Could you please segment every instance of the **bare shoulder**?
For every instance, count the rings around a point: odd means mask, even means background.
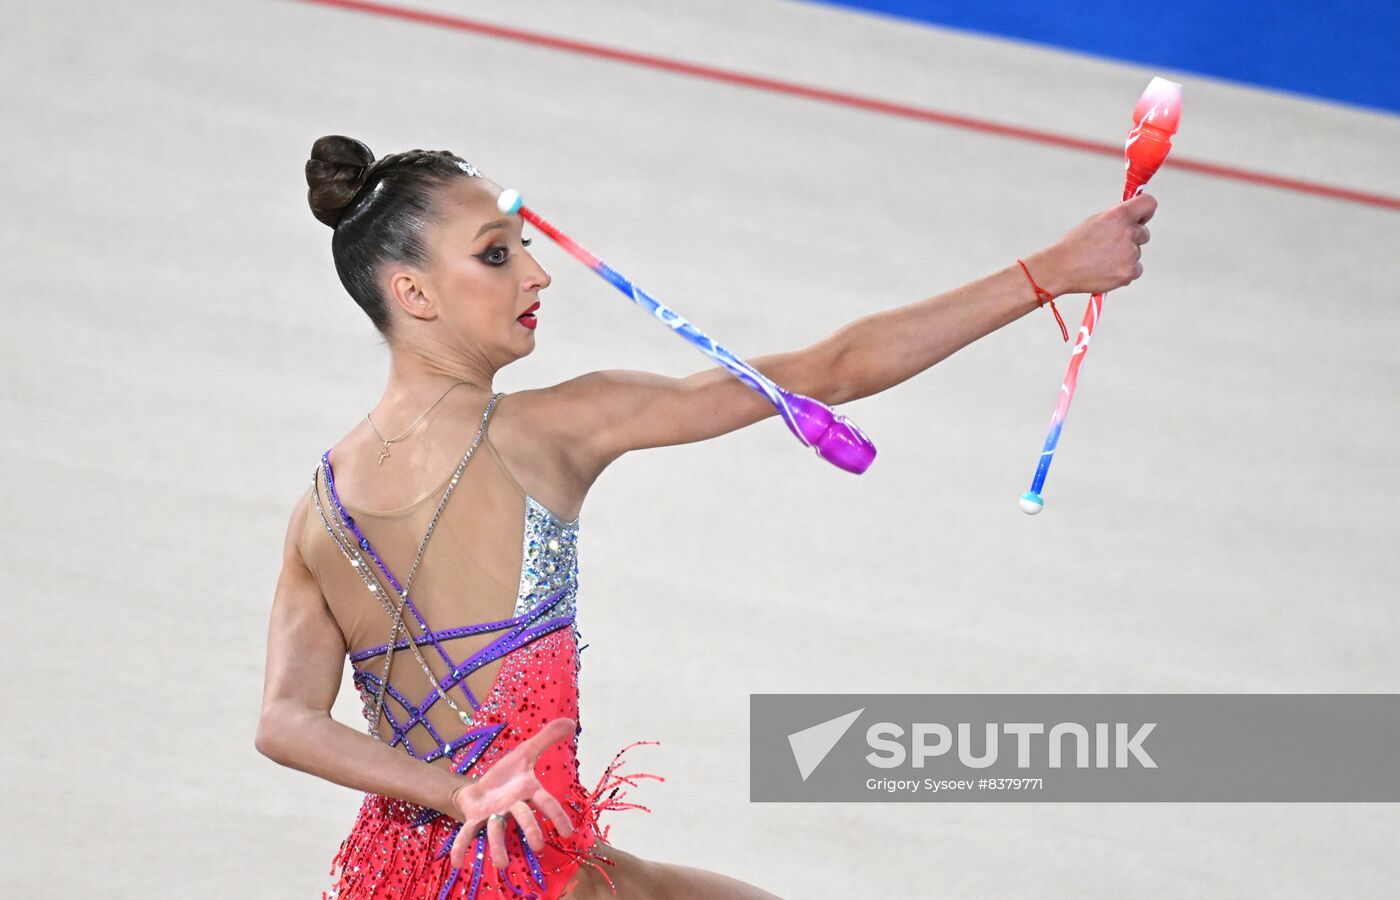
[[[309,518],[313,487],[306,486],[292,505],[285,535],[283,552],[284,565],[298,563],[305,567],[305,562],[302,547],[302,541]]]
[[[491,434],[498,436],[503,432],[522,436],[522,442],[532,436],[537,446],[548,448],[556,458],[555,465],[567,471],[572,479],[587,485],[617,456],[607,453],[606,442],[600,439],[620,375],[634,374],[606,370],[590,372],[546,387],[516,391],[503,398],[500,422],[492,425]]]
[[[510,396],[515,398],[516,414],[528,417],[537,427],[554,429],[564,436],[584,437],[582,432],[602,417],[619,384],[638,377],[646,377],[652,373],[619,370],[600,370],[589,372],[546,387],[513,392]]]
[[[313,508],[316,501],[313,486],[307,486],[298,497],[291,508],[284,540],[282,565],[278,581],[278,594],[285,593],[291,603],[305,610],[314,610],[316,615],[333,625],[342,650],[349,646],[347,637],[334,615],[320,583],[320,579],[307,551],[306,542],[311,528],[322,526]]]
[[[578,514],[590,487],[610,460],[603,459],[596,449],[592,436],[597,409],[590,397],[589,376],[585,375],[551,386],[510,392],[499,401],[488,431],[489,442],[525,491],[566,520]]]

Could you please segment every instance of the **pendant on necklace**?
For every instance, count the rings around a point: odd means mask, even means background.
[[[379,453],[378,462],[381,466],[384,460],[389,454],[389,443],[386,440],[383,450]]]

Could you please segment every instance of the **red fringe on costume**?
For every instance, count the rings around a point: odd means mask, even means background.
[[[599,830],[599,814],[604,811],[638,809],[650,813],[650,809],[639,804],[624,802],[627,792],[622,789],[624,785],[635,787],[637,778],[653,778],[665,782],[664,777],[650,773],[640,773],[614,774],[623,754],[634,746],[660,743],[653,741],[637,741],[621,749],[614,757],[600,779],[598,784],[588,797],[589,801],[585,807],[585,828],[593,833],[599,841],[606,844],[611,825],[605,825]],[[615,862],[605,857],[596,857],[586,852],[562,845],[555,845],[557,849],[573,857],[579,863],[593,865],[603,876],[616,896],[616,888],[611,878],[595,860],[599,859],[610,866],[616,866]],[[603,791],[609,792],[603,797]]]
[[[546,846],[536,853],[545,882],[544,892],[517,887],[516,882],[534,885],[533,875],[522,853],[513,852],[507,869],[499,873],[488,860],[483,862],[474,892],[472,883],[475,858],[471,851],[454,881],[450,857],[438,854],[460,822],[443,814],[416,828],[412,823],[428,811],[420,805],[376,794],[366,794],[358,819],[331,863],[332,887],[322,893],[322,900],[442,900],[444,886],[452,881],[447,900],[476,900],[483,897],[511,896],[535,900],[556,900],[570,884],[576,872],[584,863],[598,869],[616,896],[616,885],[599,862],[616,867],[614,860],[590,853],[596,842],[606,844],[611,825],[600,825],[599,818],[603,811],[638,809],[650,812],[648,807],[626,801],[628,788],[637,786],[638,779],[651,778],[664,782],[664,776],[643,772],[616,773],[624,754],[634,746],[660,744],[655,741],[635,741],[616,753],[593,791],[563,805],[583,813],[568,838],[562,838],[546,816],[538,816]],[[548,854],[556,858],[551,864],[544,864]]]

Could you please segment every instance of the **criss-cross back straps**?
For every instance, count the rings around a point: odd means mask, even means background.
[[[318,476],[324,475],[328,493],[334,505],[338,520],[333,524],[322,507],[318,489],[312,492],[318,512],[330,536],[366,585],[378,598],[393,620],[385,658],[384,680],[387,684],[395,645],[400,631],[408,638],[408,645],[426,671],[426,663],[419,653],[411,632],[402,619],[402,608],[407,605],[443,660],[451,667],[456,665],[409,597],[408,589],[437,523],[464,469],[474,454],[484,433],[495,405],[504,392],[498,392],[493,395],[483,411],[481,422],[471,444],[453,474],[423,538],[406,583],[401,585],[340,501],[329,456],[329,449],[322,454],[321,465],[313,476],[313,487]],[[364,560],[361,550],[368,553],[400,596],[400,601],[396,606],[390,602],[378,577]],[[374,723],[377,727],[383,700],[383,691],[379,694]],[[357,540],[352,542],[343,532],[348,527]]]

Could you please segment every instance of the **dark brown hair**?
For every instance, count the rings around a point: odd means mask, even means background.
[[[315,140],[305,167],[309,205],[316,218],[333,229],[332,250],[335,266],[343,286],[386,338],[390,331],[389,307],[376,282],[379,265],[386,260],[425,266],[428,254],[420,236],[424,226],[437,218],[437,189],[454,178],[478,175],[469,163],[449,151],[411,150],[377,159],[362,141],[339,135],[328,135]]]

